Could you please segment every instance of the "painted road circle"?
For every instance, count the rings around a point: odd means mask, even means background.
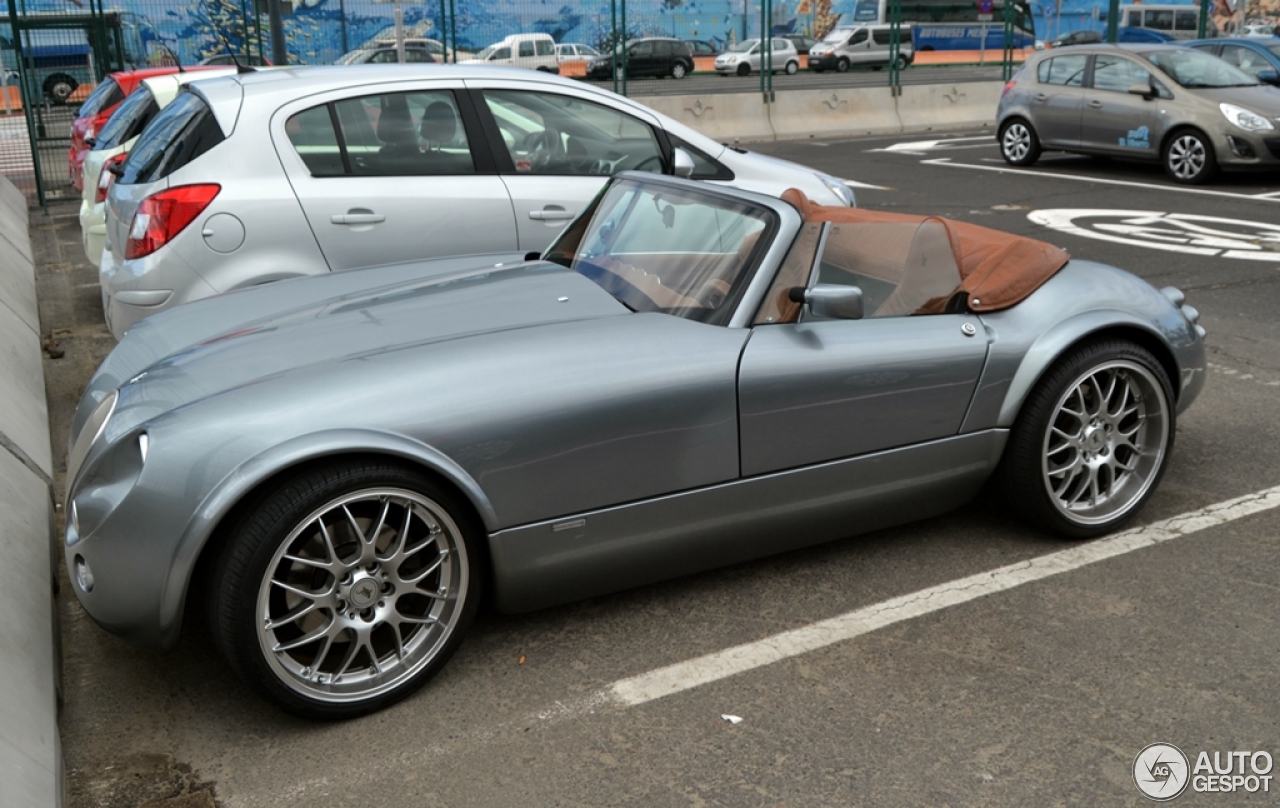
[[[1192,214],[1130,210],[1092,209],[1046,209],[1031,212],[1027,217],[1033,222],[1058,231],[1089,238],[1135,246],[1193,255],[1280,262],[1280,225],[1269,223]]]

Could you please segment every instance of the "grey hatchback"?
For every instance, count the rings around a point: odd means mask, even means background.
[[[1177,46],[1153,45],[1134,46],[1095,45],[1074,47],[1068,52],[1053,51],[1033,56],[1006,86],[997,110],[998,140],[1005,161],[1021,167],[1035,163],[1044,148],[1074,152],[1160,161],[1174,181],[1196,185],[1209,179],[1220,169],[1280,169],[1280,92],[1212,55]]]

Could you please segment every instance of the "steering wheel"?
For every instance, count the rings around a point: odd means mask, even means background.
[[[525,140],[524,147],[530,161],[532,170],[538,170],[547,167],[554,158],[564,154],[564,146],[559,132],[551,127],[546,127],[543,131],[531,133]]]
[[[643,160],[631,169],[637,171],[648,171],[652,169],[645,167],[652,163],[658,167],[658,173],[661,173],[663,166],[662,156],[658,155],[653,155]]]

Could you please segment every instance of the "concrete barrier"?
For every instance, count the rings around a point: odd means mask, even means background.
[[[888,87],[778,91],[773,102],[765,105],[759,92],[694,94],[674,96],[637,96],[632,99],[675,119],[720,142],[781,140],[938,131],[994,126],[996,109],[1003,86],[1000,82],[971,82],[952,84],[903,86],[901,95],[895,97]]]
[[[27,200],[9,181],[0,176],[0,559],[0,609],[6,616],[0,623],[0,774],[0,808],[62,805],[62,759],[58,732],[56,682],[58,668],[54,598],[52,468],[32,252],[28,232]]]

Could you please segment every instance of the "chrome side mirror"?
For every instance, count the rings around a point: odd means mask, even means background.
[[[788,297],[791,301],[807,305],[814,316],[829,319],[858,320],[864,317],[862,291],[860,287],[820,283],[811,288],[796,286],[788,289]]]
[[[695,165],[691,156],[684,150],[680,148],[675,148],[673,155],[673,168],[672,172],[675,177],[689,178],[695,169]]]

